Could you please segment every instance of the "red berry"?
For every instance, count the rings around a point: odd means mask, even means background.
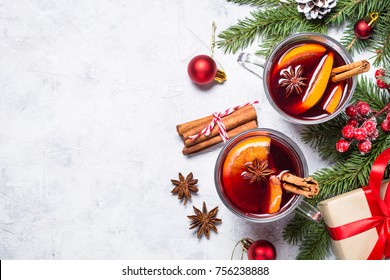
[[[389,85],[384,82],[383,80],[377,79],[377,80],[376,82],[378,87],[382,89],[384,89],[388,87]]]
[[[386,120],[390,121],[390,114],[389,112],[386,116]]]
[[[367,131],[369,133],[375,130],[376,128],[376,123],[375,125],[374,121],[370,120],[368,120],[365,122],[364,123],[362,127],[364,127]]]
[[[375,130],[369,133],[368,136],[370,140],[374,140],[379,136],[379,132],[378,129],[375,129]]]
[[[381,124],[381,129],[385,132],[389,132],[390,130],[390,120],[389,122],[386,118]]]
[[[354,137],[355,127],[351,125],[347,125],[342,128],[342,134],[344,138],[350,139]]]
[[[372,146],[371,141],[366,139],[367,140],[360,141],[358,144],[358,148],[360,152],[364,153],[368,153],[371,149]]]
[[[367,137],[367,130],[365,128],[361,127],[360,128],[356,128],[354,134],[354,138],[359,141],[365,140]]]
[[[363,116],[368,115],[371,111],[371,109],[368,103],[367,102],[359,101],[356,103],[357,111],[358,113]]]
[[[348,120],[347,123],[349,125],[354,126],[352,127],[357,127],[359,123],[358,122],[355,118],[352,118]]]
[[[385,73],[384,69],[377,69],[375,72],[375,78],[377,78],[385,75]]]
[[[336,145],[336,149],[337,151],[342,153],[347,151],[349,147],[350,143],[349,141],[348,143],[348,141],[344,139],[339,139],[341,140],[337,141]]]
[[[349,105],[345,110],[347,116],[351,118],[357,115],[357,109],[355,105]]]

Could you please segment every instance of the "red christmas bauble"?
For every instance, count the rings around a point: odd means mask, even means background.
[[[357,21],[354,26],[354,32],[357,38],[362,39],[368,39],[373,33],[373,29],[371,25],[364,20],[366,19],[362,19],[358,21]]]
[[[253,242],[250,246],[247,251],[249,261],[250,260],[275,260],[276,258],[276,250],[272,243],[266,240],[258,240]]]
[[[190,78],[193,82],[200,85],[204,85],[208,84],[212,82],[216,76],[217,72],[217,66],[215,62],[210,56],[204,55],[198,55],[191,59],[191,60],[188,65],[187,71]]]

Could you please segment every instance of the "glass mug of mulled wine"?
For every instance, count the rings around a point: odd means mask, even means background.
[[[242,133],[230,139],[220,152],[215,165],[214,178],[217,192],[224,205],[232,212],[238,216],[250,221],[260,223],[272,222],[284,217],[295,210],[299,213],[317,222],[322,218],[318,210],[303,200],[304,196],[296,192],[291,192],[292,188],[302,183],[301,179],[305,178],[305,186],[309,185],[311,180],[308,176],[308,169],[306,160],[302,152],[295,142],[280,132],[265,128],[256,128]]]
[[[356,76],[340,81],[334,81],[331,69],[354,62],[345,48],[336,40],[326,35],[315,33],[299,33],[290,36],[276,46],[267,60],[250,53],[241,53],[238,58],[238,63],[261,78],[262,77],[265,94],[273,108],[283,117],[290,122],[304,124],[315,124],[324,122],[336,116],[348,105],[356,86]],[[259,71],[258,67],[264,69]]]

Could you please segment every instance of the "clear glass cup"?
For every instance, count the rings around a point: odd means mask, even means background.
[[[326,35],[308,32],[306,33],[299,33],[289,36],[275,47],[267,60],[256,55],[244,52],[239,55],[237,60],[239,64],[262,79],[265,93],[268,100],[271,105],[283,118],[292,123],[307,124],[315,124],[327,121],[333,118],[345,109],[353,95],[356,85],[356,77],[352,77],[349,87],[339,103],[336,110],[332,113],[314,118],[301,118],[290,114],[281,108],[273,99],[269,89],[270,87],[270,79],[272,67],[277,61],[283,52],[285,52],[288,46],[317,42],[326,46],[336,52],[340,55],[345,64],[349,64],[353,62],[353,59],[346,49],[336,40]]]
[[[278,143],[278,145],[289,151],[289,158],[293,158],[294,164],[297,170],[297,176],[304,177],[308,177],[308,168],[306,160],[302,152],[295,142],[285,135],[278,131],[266,128],[258,128],[246,131],[234,137],[227,142],[221,151],[218,157],[215,165],[214,178],[216,189],[220,198],[224,204],[230,211],[246,220],[258,223],[264,223],[274,221],[284,217],[296,209],[301,214],[315,221],[320,221],[322,217],[318,210],[303,200],[303,196],[295,194],[288,201],[278,212],[271,214],[265,214],[251,213],[243,211],[229,199],[223,184],[223,167],[225,159],[234,146],[251,137],[264,136],[271,138],[271,144],[273,140]]]

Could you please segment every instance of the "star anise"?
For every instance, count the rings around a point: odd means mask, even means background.
[[[218,233],[215,223],[220,223],[223,221],[220,219],[215,217],[218,211],[218,207],[213,208],[210,212],[208,212],[206,206],[205,202],[203,202],[203,206],[202,211],[193,206],[194,211],[196,215],[194,215],[186,216],[192,221],[189,229],[194,229],[192,228],[198,227],[197,236],[199,239],[203,234],[208,238],[209,238],[210,232],[210,230],[212,230],[217,233]]]
[[[241,176],[245,179],[246,179],[250,180],[250,184],[254,183],[255,182],[260,183],[262,179],[263,180],[265,181],[267,176],[271,175],[275,172],[273,169],[269,169],[268,166],[268,161],[266,160],[260,161],[256,158],[252,161],[254,162],[249,162],[245,164],[247,171],[242,172]]]
[[[179,181],[177,180],[172,179],[171,181],[175,186],[174,190],[173,188],[171,192],[171,193],[175,194],[177,193],[180,200],[184,199],[184,205],[186,204],[187,200],[191,198],[191,192],[198,192],[198,188],[196,185],[198,181],[197,179],[193,179],[193,174],[192,172],[186,176],[186,179],[180,172],[179,175]]]
[[[298,94],[302,94],[302,87],[308,85],[303,82],[303,81],[308,79],[303,77],[302,78],[303,70],[303,69],[301,65],[299,65],[295,67],[295,71],[290,65],[288,68],[281,70],[280,74],[282,78],[279,81],[279,86],[286,87],[286,93],[285,98],[289,97],[292,92],[294,91]]]

